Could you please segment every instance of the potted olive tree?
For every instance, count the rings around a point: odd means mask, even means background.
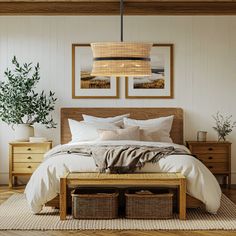
[[[48,95],[43,91],[39,93],[34,91],[36,86],[40,79],[39,70],[40,68],[38,63],[34,68],[31,63],[20,65],[15,56],[12,60],[13,67],[12,71],[8,69],[4,72],[7,81],[3,82],[0,81],[0,120],[12,126],[15,131],[15,140],[20,141],[27,141],[29,137],[34,135],[34,130],[33,126],[36,122],[44,125],[48,128],[55,128],[56,124],[50,114],[54,109],[57,98],[54,97],[54,93],[50,91]]]

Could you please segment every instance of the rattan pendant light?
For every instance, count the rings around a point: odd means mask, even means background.
[[[120,5],[121,27],[121,42],[105,42],[91,43],[91,47],[93,52],[93,64],[92,75],[95,76],[151,76],[150,52],[152,44],[148,43],[128,42],[123,42],[123,0],[120,0]]]

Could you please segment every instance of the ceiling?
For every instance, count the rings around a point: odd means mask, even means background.
[[[119,0],[35,0],[0,0],[0,15],[119,15]],[[205,1],[195,0],[197,1],[189,0],[182,1],[172,0],[124,0],[124,11],[126,15],[236,15],[236,0],[222,0],[218,1],[214,0]]]

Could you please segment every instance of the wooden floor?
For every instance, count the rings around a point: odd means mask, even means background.
[[[236,231],[130,231],[127,230],[123,231],[110,231],[105,231],[0,231],[0,236],[42,236],[65,236],[69,235],[88,236],[92,236],[90,235],[97,236],[138,236],[174,236],[178,235],[187,236],[236,236]],[[25,190],[21,187],[17,188],[13,190],[9,190],[7,186],[0,186],[0,204],[13,194],[16,193],[21,193]],[[236,188],[235,186],[230,189],[222,189],[225,195],[227,195],[232,201],[236,203]]]

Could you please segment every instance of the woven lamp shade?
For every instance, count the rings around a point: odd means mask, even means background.
[[[151,76],[150,51],[153,44],[147,43],[139,43],[117,42],[106,42],[104,43],[91,43],[91,47],[93,52],[94,59],[92,73],[90,73],[94,76]]]

